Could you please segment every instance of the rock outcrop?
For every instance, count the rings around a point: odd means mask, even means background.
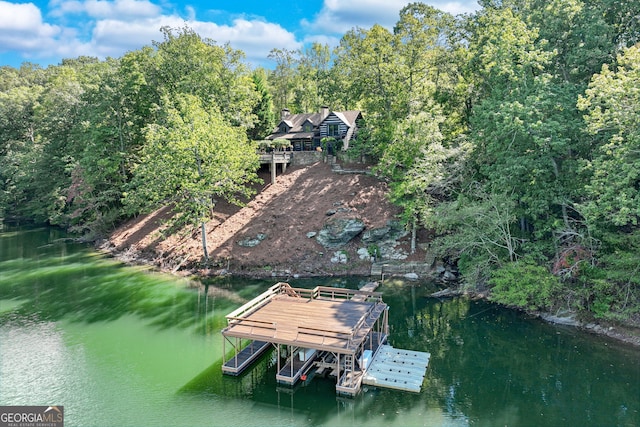
[[[315,238],[319,244],[328,249],[335,249],[343,247],[354,238],[360,234],[365,228],[365,224],[362,219],[353,217],[347,218],[340,218],[332,217],[326,221],[323,227],[318,233]]]

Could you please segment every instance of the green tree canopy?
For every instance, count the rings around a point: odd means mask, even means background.
[[[585,94],[579,101],[580,108],[586,112],[585,118],[589,132],[594,136],[596,143],[593,159],[585,163],[586,170],[590,175],[590,180],[586,187],[588,199],[584,211],[591,221],[622,227],[630,225],[638,226],[640,217],[640,47],[636,46],[624,50],[619,56],[616,64],[612,66],[605,64],[599,74],[594,75]]]
[[[249,196],[252,191],[249,185],[257,180],[258,159],[255,148],[248,142],[243,128],[229,125],[214,108],[206,109],[195,95],[182,94],[171,100],[165,96],[163,102],[166,115],[160,123],[149,125],[146,130],[146,144],[143,149],[139,165],[135,169],[129,192],[125,196],[125,201],[132,213],[145,212],[166,204],[172,204],[181,223],[202,224],[209,219],[217,200],[221,198],[240,205],[244,197]]]

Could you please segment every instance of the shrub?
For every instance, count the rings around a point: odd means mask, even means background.
[[[496,302],[529,310],[552,309],[555,297],[561,286],[557,278],[550,273],[545,267],[537,265],[530,261],[521,260],[507,265],[492,272],[488,283],[492,286],[491,299]]]
[[[376,259],[380,258],[381,254],[380,249],[377,244],[369,244],[367,248],[368,254],[372,257]]]
[[[273,147],[277,150],[282,150],[286,148],[290,148],[291,147],[291,143],[289,140],[281,138],[277,138],[273,140]]]

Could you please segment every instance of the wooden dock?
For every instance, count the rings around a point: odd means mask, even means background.
[[[284,384],[293,385],[312,368],[318,355],[317,351],[310,349],[302,349],[298,351],[298,355],[293,355],[279,371],[276,376],[276,380],[280,383]]]
[[[388,307],[382,300],[381,293],[374,291],[378,283],[371,283],[359,290],[325,287],[320,286],[313,289],[292,288],[288,283],[279,282],[262,294],[227,315],[227,327],[223,329],[223,353],[227,355],[226,344],[233,346],[233,354],[227,361],[223,361],[223,374],[238,375],[247,368],[271,345],[276,349],[277,370],[276,378],[279,383],[291,385],[304,378],[310,369],[315,368],[322,372],[329,371],[337,380],[336,393],[351,396],[357,395],[367,372],[367,366],[384,346],[388,336]]]

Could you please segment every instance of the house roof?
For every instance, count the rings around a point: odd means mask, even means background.
[[[357,110],[349,110],[351,111],[338,112],[334,112],[344,123],[351,127],[355,124],[355,122],[360,115],[361,115],[361,111]]]
[[[333,115],[343,122],[348,128],[347,135],[349,140],[353,134],[357,118],[361,116],[361,112],[356,110],[337,112],[325,112],[293,114],[286,115],[278,124],[277,128],[266,138],[270,140],[281,138],[290,140],[301,139],[312,140],[316,135],[317,130],[324,120]],[[305,130],[304,126],[308,123],[313,124],[314,130],[310,132]],[[281,132],[280,128],[283,123],[287,125],[286,132]]]
[[[317,113],[311,113],[291,114],[278,123],[278,128],[273,132],[277,134],[281,123],[285,123],[289,128],[288,133],[294,133],[303,132],[304,130],[303,126],[307,121],[315,127],[319,126],[329,115],[325,115],[319,112]],[[355,124],[356,119],[360,116],[361,112],[356,110],[351,111],[337,112],[331,112],[335,115],[348,126],[351,127]]]

